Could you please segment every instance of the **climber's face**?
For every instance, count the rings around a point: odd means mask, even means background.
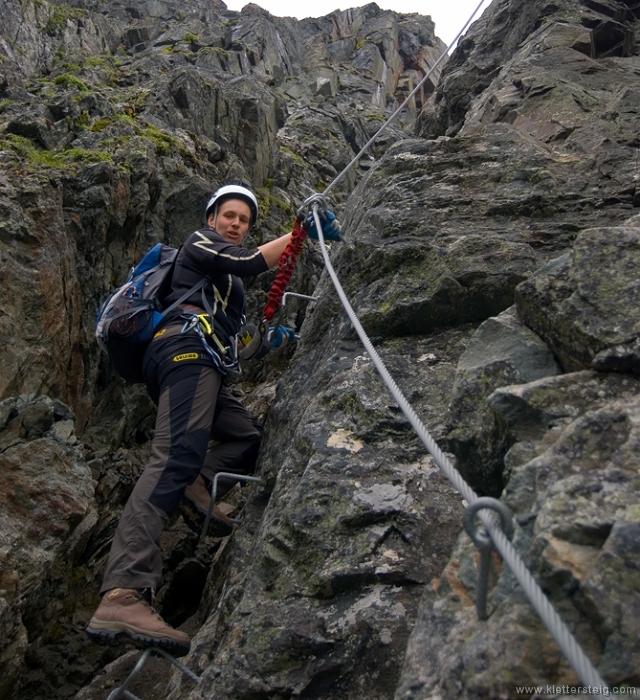
[[[229,199],[222,202],[214,213],[208,218],[208,225],[212,228],[227,242],[238,246],[242,244],[248,232],[251,221],[251,211],[247,203],[239,199]]]

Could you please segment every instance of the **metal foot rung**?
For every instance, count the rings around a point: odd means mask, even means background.
[[[122,685],[112,691],[106,700],[117,700],[124,697],[128,700],[142,700],[126,689],[144,667],[152,652],[155,652],[163,656],[181,671],[185,675],[196,684],[200,682],[200,677],[166,651],[157,647],[147,647],[144,651],[133,669]]]
[[[208,511],[200,537],[199,543],[203,541],[208,531],[216,498],[218,483],[218,478],[223,477],[234,479],[237,481],[256,482],[261,482],[260,477],[254,477],[225,472],[218,472],[214,478],[213,482],[212,493]],[[233,524],[238,524],[242,521],[236,519],[232,519]]]

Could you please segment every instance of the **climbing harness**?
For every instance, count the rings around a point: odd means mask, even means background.
[[[147,647],[143,652],[140,658],[131,672],[122,685],[116,688],[108,695],[107,700],[118,700],[123,697],[129,700],[139,700],[141,699],[126,689],[140,672],[141,672],[152,653],[160,654],[168,660],[186,676],[196,684],[200,683],[200,677],[166,651],[157,647]]]
[[[214,328],[212,315],[208,313],[190,314],[182,327],[181,333],[194,332],[200,339],[205,350],[218,370],[223,376],[240,374],[238,353],[235,338],[229,338],[229,343],[225,346],[220,340]]]

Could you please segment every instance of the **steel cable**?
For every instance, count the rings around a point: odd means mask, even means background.
[[[607,686],[553,607],[492,515],[485,511],[479,511],[478,516],[491,538],[494,545],[522,587],[530,602],[578,676],[586,686],[597,689],[590,697],[600,696],[603,689]],[[382,379],[416,433],[440,469],[469,505],[475,503],[479,498],[439,447],[400,390],[372,344],[349,302],[330,261],[324,239],[316,200],[312,206],[321,251],[327,271],[353,326]],[[404,108],[404,104],[415,95],[466,30],[485,0],[481,0],[461,30],[410,94],[359,152],[325,189],[321,196],[326,196],[354,165],[379,136]],[[318,195],[313,195],[306,202],[312,201]]]
[[[400,113],[404,110],[405,106],[409,101],[418,91],[453,47],[472,21],[485,0],[481,0],[470,16],[465,24],[452,41],[421,80],[405,99],[402,105],[397,108],[380,128],[367,142],[350,162],[327,187],[322,194],[326,196],[334,187],[358,161],[371,145],[376,141],[379,136]]]
[[[492,539],[494,545],[519,582],[532,605],[578,676],[586,686],[603,689],[607,686],[551,604],[493,517],[480,510],[478,516]],[[385,384],[415,431],[438,466],[456,489],[471,506],[479,498],[439,447],[399,388],[375,349],[347,297],[331,263],[323,236],[318,204],[312,206],[321,251],[326,268],[343,306],[361,341]]]

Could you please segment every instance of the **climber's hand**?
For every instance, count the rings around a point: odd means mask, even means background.
[[[341,228],[339,223],[334,214],[328,210],[318,212],[321,224],[323,237],[327,240],[332,241],[337,241],[341,240],[340,235]],[[318,240],[319,238],[314,215],[310,213],[305,222],[305,227],[310,238]]]
[[[268,336],[271,347],[275,349],[282,347],[288,344],[292,344],[296,342],[296,337],[294,329],[279,324],[277,327],[270,327]]]

